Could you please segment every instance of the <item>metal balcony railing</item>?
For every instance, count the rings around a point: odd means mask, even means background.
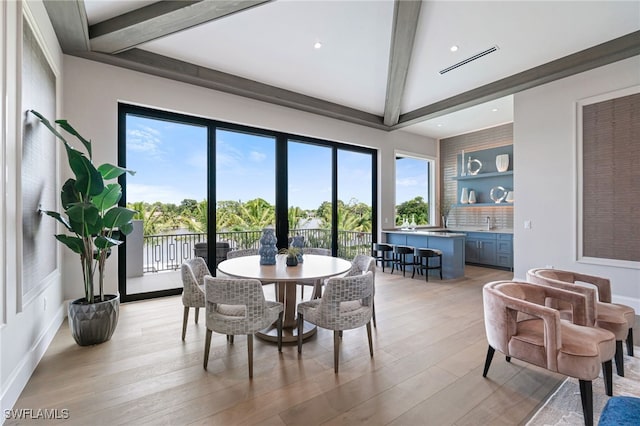
[[[183,262],[195,256],[195,244],[207,242],[207,236],[203,233],[185,233],[183,234],[153,235],[144,236],[143,271],[148,272],[170,271],[179,269]],[[352,231],[338,231],[338,257],[350,260],[357,254],[369,254],[372,240],[371,233]],[[229,243],[229,250],[253,248],[259,248],[262,231],[231,231],[217,233],[217,241]],[[314,247],[329,248],[331,241],[331,231],[324,229],[297,229],[291,231],[291,235],[303,235],[307,247]]]

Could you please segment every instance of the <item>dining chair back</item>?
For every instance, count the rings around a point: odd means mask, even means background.
[[[256,332],[266,328],[277,321],[277,333],[278,351],[281,352],[282,342],[282,319],[284,307],[282,303],[265,300],[261,282],[254,279],[236,279],[212,277],[205,277],[206,323],[207,328],[204,357],[204,368],[207,369],[211,340],[213,331],[231,336],[247,334],[249,378],[253,377],[253,336]]]
[[[297,307],[298,311],[298,352],[302,354],[302,337],[304,320],[323,328],[334,331],[334,371],[338,374],[340,338],[340,331],[358,328],[366,324],[370,355],[373,358],[373,349],[371,331],[371,326],[373,295],[373,275],[370,271],[364,274],[337,278],[330,278],[327,282],[325,291],[321,298],[299,303]]]
[[[182,339],[184,342],[185,338],[190,308],[195,308],[195,323],[198,324],[199,308],[205,308],[204,276],[212,276],[203,257],[195,257],[184,262],[181,266],[181,275],[183,287],[182,298],[183,308],[183,318]]]
[[[375,296],[375,287],[376,265],[376,260],[374,257],[361,254],[357,254],[353,260],[351,269],[347,272],[346,276],[352,276],[361,275],[367,272],[371,272],[373,276],[373,288],[372,305],[371,303],[372,311],[372,318],[374,327],[377,328],[375,309],[375,304],[374,300]]]

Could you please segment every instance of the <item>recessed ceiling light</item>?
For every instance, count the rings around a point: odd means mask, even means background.
[[[436,125],[438,126],[436,127],[441,127],[444,125],[440,123]]]
[[[494,108],[490,111],[495,112],[499,111],[498,110],[498,108]]]
[[[455,52],[460,48],[456,45],[454,45],[450,47],[450,51],[453,52]]]
[[[322,43],[320,41],[316,41],[313,46],[316,49],[320,49],[322,47]]]

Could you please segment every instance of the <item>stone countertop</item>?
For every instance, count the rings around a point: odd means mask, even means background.
[[[411,230],[407,229],[405,230],[398,228],[399,229],[382,230],[383,233],[406,234],[427,236],[434,237],[448,238],[465,237],[465,233],[459,233],[452,230],[446,229],[435,228],[431,229],[421,229]]]
[[[382,232],[391,233],[406,233],[426,235],[432,236],[451,237],[464,236],[460,233],[475,232],[495,233],[508,234],[513,234],[513,228],[495,228],[488,230],[480,225],[475,226],[456,226],[444,228],[432,227],[434,228],[417,228],[414,230],[403,230],[399,228],[391,229],[383,229]]]

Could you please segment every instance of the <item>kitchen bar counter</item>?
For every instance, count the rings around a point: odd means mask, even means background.
[[[442,261],[442,266],[443,279],[450,279],[459,278],[464,276],[465,255],[465,234],[452,232],[447,229],[420,229],[416,230],[392,230],[382,231],[385,241],[391,244],[412,246],[416,248],[427,248],[438,249],[443,252]]]

